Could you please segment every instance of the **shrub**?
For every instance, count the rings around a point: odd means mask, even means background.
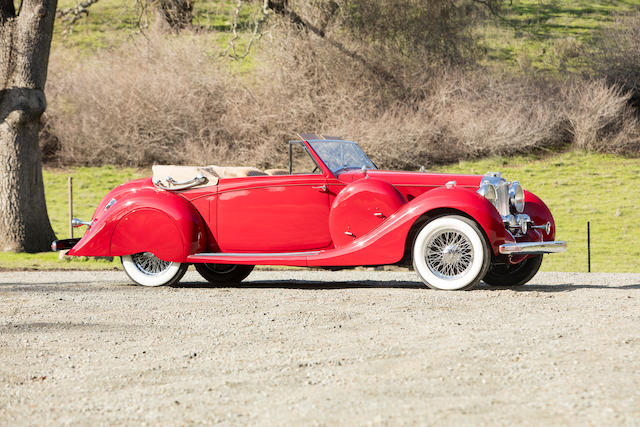
[[[610,85],[603,80],[583,83],[582,85],[571,88],[566,96],[574,101],[572,108],[568,109],[567,114],[572,125],[573,139],[575,146],[586,150],[619,154],[640,155],[640,123],[635,112],[629,103],[631,96],[630,92],[624,92],[621,87]]]
[[[410,83],[410,92],[390,83],[361,61],[354,59],[326,40],[281,23],[270,30],[274,41],[263,45],[251,68],[240,69],[211,53],[208,36],[188,35],[159,39],[136,39],[120,48],[80,60],[56,56],[52,57],[47,92],[50,106],[46,117],[49,146],[60,147],[56,157],[58,163],[92,165],[107,164],[145,166],[155,163],[249,165],[265,168],[286,166],[284,143],[298,132],[313,131],[358,140],[382,168],[411,168],[494,154],[509,154],[560,148],[572,144],[590,150],[637,155],[639,124],[627,102],[630,97],[621,89],[604,82],[543,80],[530,76],[514,76],[433,65],[403,79],[404,84]]]
[[[634,104],[640,108],[640,11],[632,14],[617,17],[614,25],[604,30],[595,38],[594,45],[596,50],[590,60],[598,73],[606,78],[610,84],[619,85],[626,91],[631,93]]]

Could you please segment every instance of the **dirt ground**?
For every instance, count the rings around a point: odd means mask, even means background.
[[[158,288],[132,287],[123,272],[0,272],[0,425],[81,424],[146,424],[185,425],[207,423],[267,425],[328,424],[382,425],[386,424],[503,425],[511,424],[640,425],[640,274],[541,273],[529,284],[515,291],[483,287],[467,292],[437,292],[421,286],[413,272],[363,271],[328,272],[324,271],[255,271],[241,287],[210,288],[191,270],[179,286]]]

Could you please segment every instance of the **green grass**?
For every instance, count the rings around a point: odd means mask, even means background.
[[[436,169],[442,172],[483,174],[488,171],[501,171],[507,179],[520,181],[524,187],[542,198],[554,214],[557,227],[557,238],[568,241],[569,249],[566,253],[547,256],[543,265],[543,271],[587,271],[587,244],[586,231],[587,221],[591,222],[592,272],[640,272],[640,195],[640,159],[631,159],[610,155],[590,154],[574,151],[541,158],[532,157],[493,158],[475,161],[467,161]],[[121,169],[110,167],[62,170],[45,170],[44,175],[48,212],[58,238],[68,238],[67,211],[67,176],[74,176],[74,214],[81,219],[89,219],[97,205],[107,192],[121,183],[149,174],[149,170]],[[119,263],[81,259],[72,261],[58,260],[55,253],[29,254],[0,253],[0,269],[107,269],[119,267]]]
[[[43,171],[47,209],[51,224],[58,239],[69,238],[68,213],[68,178],[73,177],[73,216],[88,221],[92,216],[96,207],[105,195],[113,188],[125,182],[150,174],[150,170],[144,171],[128,168],[117,168],[110,166],[99,168],[47,169]],[[119,268],[119,262],[111,262],[83,257],[68,257],[64,259],[58,259],[58,253],[47,252],[38,254],[12,253],[0,253],[0,270],[29,270],[33,269],[44,270],[78,269],[85,270],[101,270]],[[85,227],[74,229],[74,237],[81,237],[84,232]]]
[[[53,50],[63,47],[70,48],[79,53],[89,54],[99,49],[117,46],[140,32],[151,32],[149,26],[154,14],[150,6],[143,10],[139,5],[147,3],[132,0],[101,0],[89,7],[89,15],[78,20],[72,27],[62,19],[57,19],[54,27]],[[193,24],[196,30],[205,30],[211,37],[213,44],[219,48],[225,48],[231,36],[232,25],[236,2],[232,0],[220,0],[216,1],[196,1],[194,5]],[[251,3],[242,6],[238,19],[238,28],[241,38],[236,44],[241,47],[246,36],[251,30],[256,14],[260,12],[257,4]],[[77,0],[61,0],[58,5],[59,11],[77,5]]]
[[[546,158],[525,157],[495,158],[469,162],[461,162],[457,165],[439,168],[440,171],[484,174],[488,171],[500,171],[508,180],[519,180],[523,186],[543,199],[553,213],[557,228],[557,239],[567,241],[569,246],[567,253],[547,255],[543,264],[543,271],[587,271],[587,221],[591,222],[591,271],[596,272],[640,272],[640,182],[640,159],[631,159],[610,155],[590,154],[579,152],[569,152]]]
[[[592,49],[591,41],[597,32],[612,25],[617,15],[640,9],[640,2],[628,0],[609,0],[605,2],[594,0],[514,0],[503,4],[500,18],[494,18],[478,24],[474,31],[485,53],[480,63],[501,69],[518,70],[525,72],[541,71],[558,74],[589,71],[589,64],[584,60]],[[60,19],[55,22],[53,49],[70,48],[77,54],[90,54],[98,49],[117,46],[139,32],[150,32],[149,25],[153,15],[151,8],[141,9],[140,5],[145,3],[132,0],[100,0],[89,8],[89,15],[81,18],[72,28]],[[201,31],[200,36],[207,37],[216,51],[223,51],[231,37],[231,30],[236,1],[231,0],[195,1],[193,23],[195,28]],[[236,43],[242,52],[257,16],[260,12],[260,3],[244,4],[238,19],[238,31],[241,37]],[[75,6],[77,0],[60,0],[59,9]],[[242,62],[245,69],[253,67],[250,56]]]
[[[0,271],[7,270],[107,270],[111,270],[120,269],[120,264],[118,260],[114,262],[104,259],[97,259],[85,257],[66,257],[63,259],[58,258],[60,253],[48,252],[30,254],[20,253],[0,253]]]
[[[541,70],[551,72],[580,71],[585,67],[584,54],[590,51],[590,42],[598,31],[612,26],[617,15],[627,13],[640,8],[640,2],[625,0],[611,0],[604,2],[593,0],[515,0],[505,4],[501,13],[505,20],[496,19],[491,23],[477,27],[476,32],[487,52],[485,63],[504,68],[519,68],[524,71]]]
[[[85,220],[89,220],[98,204],[108,192],[117,186],[133,179],[151,175],[151,170],[138,170],[130,168],[117,168],[113,166],[103,167],[84,167],[65,170],[59,169],[45,169],[43,173],[48,214],[54,231],[59,238],[68,238],[68,178],[73,177],[73,211],[75,217]],[[75,232],[85,229],[79,227]]]

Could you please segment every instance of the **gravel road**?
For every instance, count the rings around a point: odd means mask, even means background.
[[[268,425],[317,424],[499,424],[640,425],[640,274],[603,274],[541,273],[529,284],[514,291],[483,287],[467,292],[438,292],[423,287],[412,272],[283,270],[254,272],[241,287],[211,288],[190,270],[178,287],[151,288],[131,286],[123,272],[0,272],[0,425],[84,424],[145,424],[182,425],[208,423]]]

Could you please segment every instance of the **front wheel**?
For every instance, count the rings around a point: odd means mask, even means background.
[[[252,272],[254,265],[215,264],[211,263],[198,263],[193,265],[201,276],[212,284],[217,285],[225,283],[239,283],[247,277]]]
[[[454,215],[450,215],[437,218],[425,224],[417,236],[413,248],[413,262],[414,268],[424,283],[431,288],[441,290],[462,290],[469,289],[476,285],[486,274],[490,264],[491,256],[489,246],[481,230],[475,222],[465,217]]]
[[[538,271],[541,265],[544,256],[540,254],[531,257],[517,264],[500,264],[492,265],[483,280],[487,285],[498,287],[515,287],[523,285],[532,279]]]
[[[153,286],[170,285],[178,282],[184,275],[188,267],[188,263],[171,262],[162,260],[158,258],[150,252],[144,252],[131,255],[122,256],[121,259],[124,270],[131,280],[140,285],[145,286]]]

